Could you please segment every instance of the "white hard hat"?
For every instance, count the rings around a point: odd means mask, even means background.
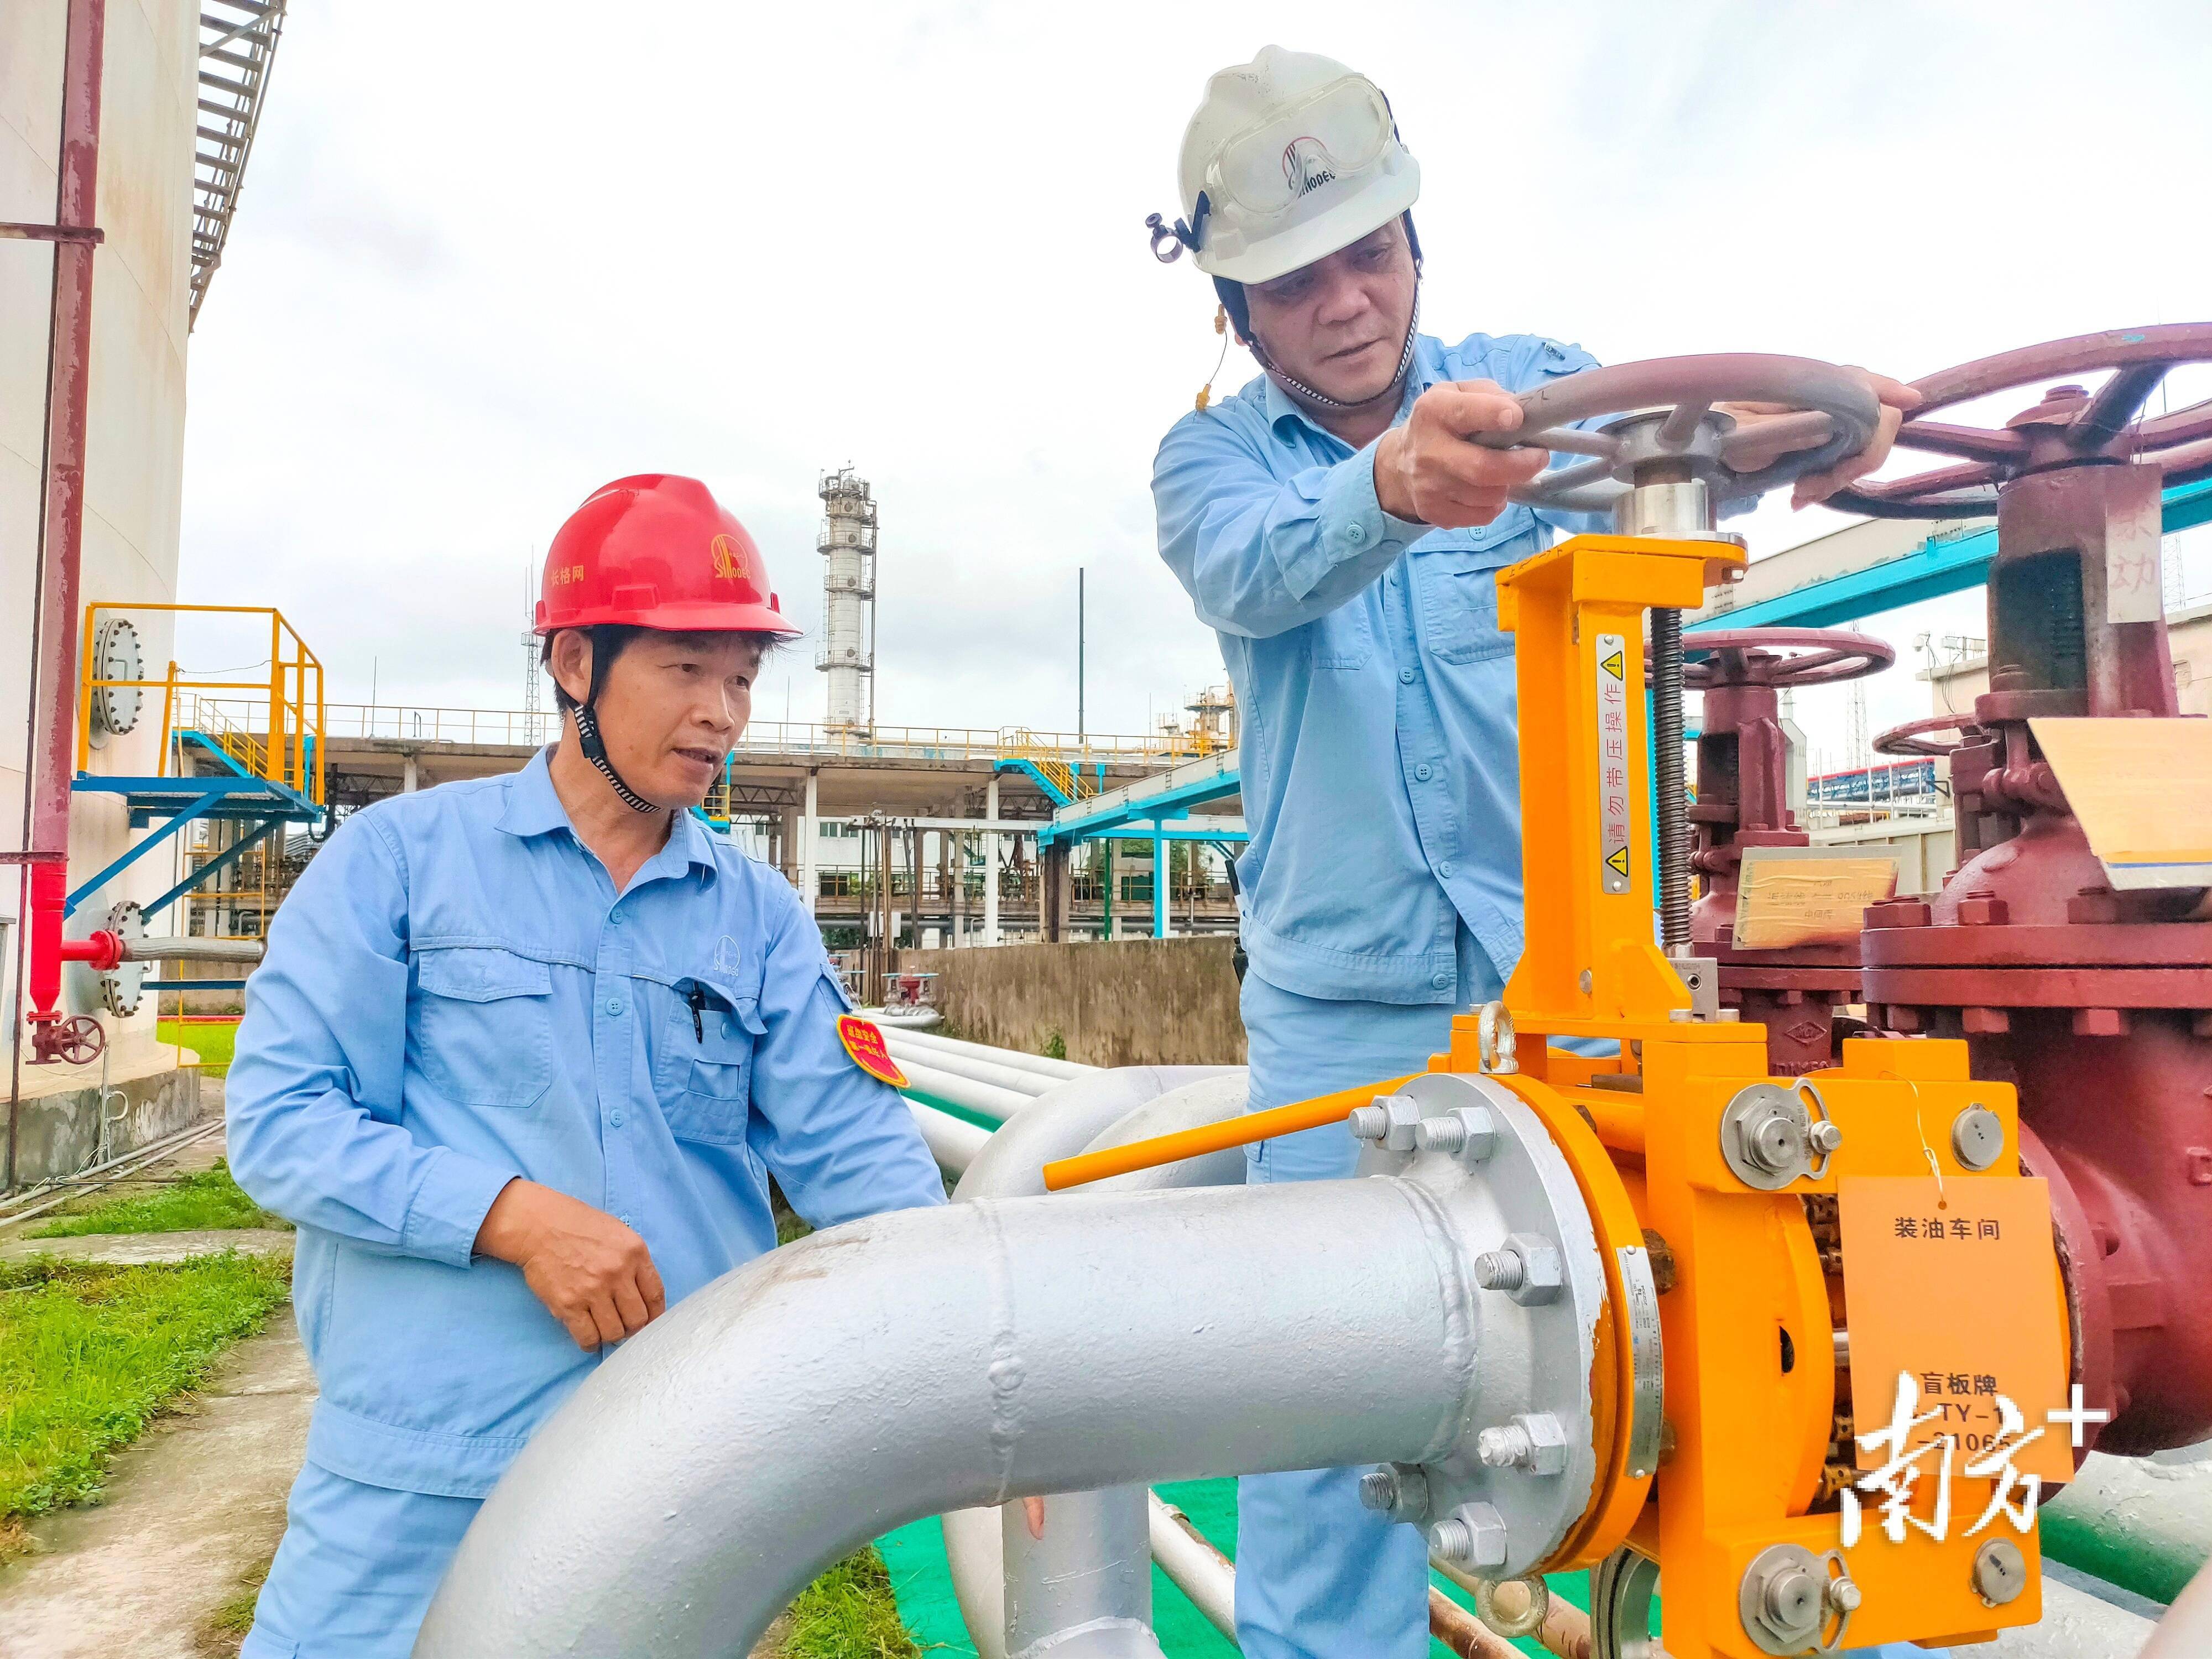
[[[1336,60],[1268,45],[1251,61],[1215,73],[1184,135],[1179,166],[1180,194],[1187,219],[1170,228],[1152,216],[1154,253],[1169,261],[1189,246],[1201,271],[1240,283],[1262,283],[1343,249],[1408,210],[1419,197],[1419,167],[1397,135],[1388,102],[1375,84]]]

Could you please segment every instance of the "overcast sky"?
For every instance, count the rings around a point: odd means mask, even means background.
[[[1172,210],[1176,146],[1209,73],[1272,42],[1342,58],[1384,88],[1423,168],[1427,331],[1541,331],[1613,360],[1752,349],[1866,363],[1905,377],[2055,335],[2212,315],[2212,223],[2201,194],[2212,135],[2212,7],[2175,3],[1664,4],[1039,5],[444,4],[432,20],[369,0],[301,0],[290,12],[234,233],[192,341],[181,598],[281,605],[328,665],[334,699],[470,707],[520,707],[523,574],[568,510],[601,482],[641,470],[696,473],[749,524],[793,617],[812,631],[820,616],[817,473],[851,461],[881,501],[879,717],[887,723],[1073,729],[1075,570],[1090,570],[1089,726],[1129,732],[1223,673],[1217,649],[1155,552],[1148,483],[1152,451],[1213,365],[1211,290],[1188,262],[1162,268],[1145,249],[1145,214]],[[825,693],[808,644],[769,676],[756,714],[818,720]],[[1984,631],[1976,593],[1879,620],[1885,635]],[[1756,556],[1841,522],[1771,502],[1747,524]],[[1924,712],[1928,691],[1894,670],[1871,694],[1875,726]],[[1800,710],[1819,742],[1841,743],[1841,693]],[[2212,590],[2212,549],[2191,548],[2190,587]],[[184,643],[215,667],[228,643],[205,634]],[[1224,388],[1255,372],[1232,351]]]

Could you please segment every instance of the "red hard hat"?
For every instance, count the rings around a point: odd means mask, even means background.
[[[604,624],[629,624],[665,631],[763,632],[794,636],[802,631],[783,617],[754,540],[735,517],[720,506],[703,483],[676,475],[650,474],[621,478],[596,490],[563,524],[550,545],[535,615],[535,633]]]

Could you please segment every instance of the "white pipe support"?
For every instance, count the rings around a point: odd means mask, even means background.
[[[905,1103],[939,1169],[957,1177],[969,1168],[990,1138],[990,1132],[964,1120],[909,1098]]]
[[[1146,1489],[1139,1485],[1032,1499],[1027,1516],[1019,1504],[983,1515],[1004,1514],[1005,1650],[1016,1659],[1162,1659],[1162,1650],[1152,1632],[1152,1557],[1148,1535]]]
[[[2140,1659],[2197,1659],[2212,1650],[2212,1564],[2201,1569],[2169,1607],[2141,1650]]]
[[[1027,1606],[1031,1624],[1049,1622],[1047,1609],[1064,1601],[1060,1625],[1069,1629],[1101,1615],[1083,1588],[1095,1582],[1116,1583],[1113,1565],[1121,1558],[1121,1539],[1142,1524],[1145,1505],[1141,1488],[1117,1488],[1103,1493],[1053,1494],[1042,1500],[1054,1545],[1049,1562],[1032,1553],[1016,1557],[1005,1540],[1030,1524],[1023,1504],[957,1510],[942,1515],[940,1524],[956,1596],[981,1659],[1007,1659],[1009,1604]],[[1222,1082],[1241,1085],[1242,1068],[1130,1067],[1098,1072],[1062,1085],[995,1134],[955,1190],[956,1200],[1042,1195],[1043,1164],[1084,1150],[1153,1103]],[[1112,1614],[1150,1622],[1149,1577]],[[1048,1578],[1017,1581],[1033,1570],[1077,1587],[1070,1597],[1055,1597]]]
[[[939,1050],[1031,1072],[1048,1078],[1066,1080],[1107,1069],[946,1036],[932,1030],[887,1028],[884,1036],[895,1053],[902,1046],[915,1050]]]
[[[911,1088],[1002,1123],[1033,1105],[1040,1097],[987,1083],[908,1060],[899,1062]]]
[[[1145,1481],[1471,1455],[1470,1426],[1533,1403],[1487,1389],[1476,1364],[1481,1316],[1471,1261],[1497,1243],[1419,1167],[1407,1176],[1260,1188],[980,1201],[871,1217],[776,1249],[690,1297],[613,1354],[530,1441],[477,1516],[420,1631],[418,1659],[604,1655],[653,1659],[744,1651],[821,1569],[901,1523],[950,1509]]]

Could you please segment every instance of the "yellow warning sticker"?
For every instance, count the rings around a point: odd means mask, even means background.
[[[1602,891],[1612,895],[1631,890],[1631,811],[1626,643],[1621,634],[1600,634],[1595,637],[1596,783],[1600,817]]]

